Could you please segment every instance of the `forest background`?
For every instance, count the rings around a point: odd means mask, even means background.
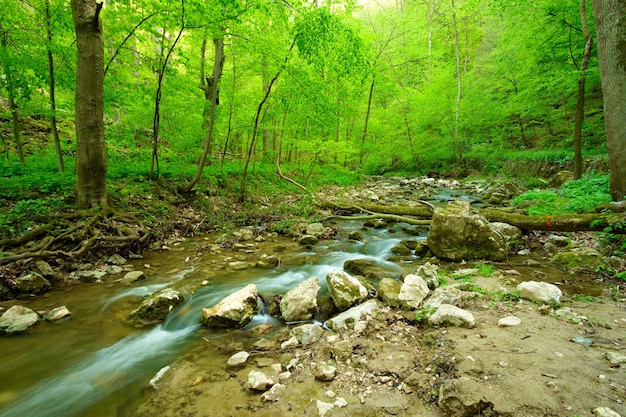
[[[541,0],[531,3],[508,0],[403,0],[360,3],[348,0],[325,3],[233,0],[163,2],[162,1],[107,1],[97,9],[104,45],[104,133],[106,144],[108,193],[115,198],[137,193],[136,184],[145,180],[175,181],[176,192],[213,194],[237,190],[242,201],[247,197],[246,183],[262,183],[263,192],[271,196],[275,171],[288,180],[286,187],[354,183],[358,174],[499,173],[507,160],[575,161],[575,176],[582,175],[582,156],[607,159],[601,82],[593,37],[595,30],[591,8],[584,2]],[[7,209],[0,225],[19,235],[16,220],[51,206],[69,205],[68,195],[75,186],[76,35],[69,0],[5,0],[0,15],[0,153],[0,198]],[[24,190],[46,195],[46,200],[24,198]]]

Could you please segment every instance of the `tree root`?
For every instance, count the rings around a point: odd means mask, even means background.
[[[17,238],[0,241],[0,265],[23,260],[53,258],[75,258],[88,252],[117,251],[121,248],[146,244],[151,236],[150,230],[144,226],[142,222],[131,215],[118,213],[111,206],[106,206],[98,212],[82,212],[60,215],[56,218]],[[74,219],[73,223],[67,219]],[[41,240],[36,240],[45,235]]]

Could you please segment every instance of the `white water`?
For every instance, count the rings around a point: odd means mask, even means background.
[[[223,298],[251,282],[255,284],[261,293],[266,295],[279,294],[314,276],[319,277],[322,288],[326,291],[325,277],[332,269],[342,269],[345,261],[363,258],[373,258],[393,275],[400,276],[401,270],[399,266],[384,259],[391,254],[391,248],[406,236],[395,235],[391,237],[381,230],[371,230],[367,234],[368,243],[335,242],[324,248],[324,255],[316,259],[316,263],[292,267],[283,272],[258,270],[239,272],[236,280],[226,274],[198,291],[180,307],[172,312],[165,323],[147,331],[138,331],[122,339],[113,345],[88,354],[76,364],[48,379],[41,381],[19,395],[19,399],[0,411],[0,417],[67,417],[82,416],[87,409],[112,394],[132,385],[140,384],[144,387],[152,375],[162,367],[174,361],[194,338],[200,326],[201,308],[213,306]],[[104,306],[124,297],[143,295],[153,292],[186,275],[184,271],[175,277],[171,277],[164,283],[139,286],[122,290],[105,301]],[[268,321],[277,320],[259,313],[249,327]],[[353,222],[348,228],[357,226]]]

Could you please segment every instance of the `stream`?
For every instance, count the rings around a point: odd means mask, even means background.
[[[362,228],[362,222],[344,222],[340,239],[322,242],[309,253],[287,238],[275,237],[262,244],[264,249],[281,248],[281,266],[270,271],[253,268],[237,271],[216,267],[230,251],[219,254],[203,254],[198,248],[215,237],[194,238],[173,246],[173,250],[147,253],[143,259],[132,261],[136,269],[144,269],[148,278],[127,287],[114,282],[117,276],[106,276],[102,285],[74,283],[53,291],[38,299],[18,302],[35,310],[47,310],[65,304],[72,313],[72,317],[56,322],[42,322],[30,332],[0,339],[0,347],[3,357],[0,373],[0,417],[102,416],[127,415],[126,411],[147,386],[149,381],[161,368],[202,344],[207,345],[204,339],[236,338],[242,342],[255,336],[249,330],[269,320],[277,331],[283,324],[277,319],[259,313],[244,330],[210,330],[200,326],[201,308],[212,306],[228,295],[253,282],[261,293],[267,297],[283,293],[312,276],[319,276],[323,294],[327,292],[325,277],[330,270],[343,268],[344,261],[361,258],[374,258],[393,276],[398,278],[407,271],[386,259],[391,255],[391,248],[403,239],[425,240],[427,235],[411,236],[402,231],[402,224],[396,225],[394,233],[384,229],[363,230],[364,242],[347,241],[349,231]],[[152,328],[138,329],[122,323],[127,314],[139,304],[141,298],[179,280],[203,281],[208,279],[209,283],[188,296],[184,304],[171,312],[165,322]],[[215,350],[216,357],[222,364],[227,357]],[[259,257],[259,252],[249,258]]]

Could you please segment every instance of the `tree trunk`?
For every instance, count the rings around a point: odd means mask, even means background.
[[[587,22],[585,0],[580,0],[580,11],[583,34],[586,40],[586,44],[580,69],[580,76],[578,82],[578,92],[576,109],[574,137],[573,143],[574,147],[574,179],[580,179],[582,176],[583,165],[582,158],[582,126],[584,119],[585,87],[586,81],[586,72],[590,58],[593,42],[593,38],[589,31]]]
[[[610,183],[610,193],[614,201],[622,200],[626,195],[626,99],[626,47],[626,0],[593,0],[597,36],[599,67],[604,99],[604,108],[606,132],[609,155]]]
[[[365,143],[367,135],[372,102],[374,88],[375,86],[375,75],[373,75],[369,90],[368,101],[363,131],[361,141],[361,149],[359,157],[359,167],[362,168],[364,163],[365,153],[366,155],[365,148]]]
[[[103,4],[87,0],[72,0],[71,3],[77,46],[76,89],[75,118],[77,147],[76,162],[76,203],[79,208],[87,208],[100,204],[106,204],[106,178],[107,166],[103,116],[104,98],[103,76],[104,66],[104,47],[102,33],[102,25],[99,16]]]
[[[212,139],[216,110],[219,100],[219,84],[221,80],[225,58],[224,51],[224,34],[220,38],[213,38],[215,59],[212,76],[206,87],[211,89],[210,94],[210,111],[208,117],[208,123],[206,137],[204,143],[203,153],[198,163],[198,168],[194,177],[182,191],[186,193],[190,192],[199,180],[206,162],[207,156],[211,149],[212,145]]]
[[[458,154],[458,160],[461,164],[463,160],[463,153],[459,137],[460,101],[461,103],[461,75],[460,52],[456,13],[454,0],[451,0],[452,6],[452,16],[454,33],[457,77],[457,94],[455,108],[454,139]]]
[[[236,53],[235,40],[234,37],[231,44],[232,52],[232,60],[233,73],[232,90],[232,96],[229,102],[229,112],[227,132],[221,159],[221,169],[223,170],[226,152],[227,152],[231,137],[232,133],[232,121],[234,112],[235,98],[235,93],[237,84],[236,57]]]
[[[48,62],[49,84],[50,105],[52,114],[50,118],[51,127],[57,158],[57,164],[60,173],[65,171],[63,158],[58,131],[57,127],[56,114],[55,87],[54,61],[52,51],[52,34],[50,10],[50,4],[49,0],[45,0],[45,7],[47,39],[47,52]]]

